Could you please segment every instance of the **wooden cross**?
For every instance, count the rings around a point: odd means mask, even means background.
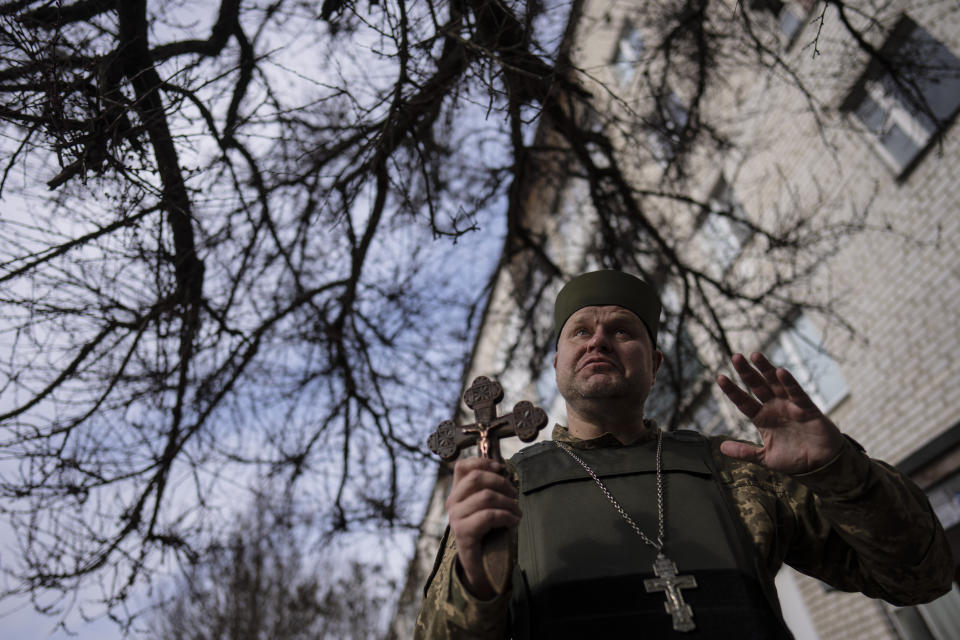
[[[659,552],[653,566],[656,578],[643,580],[645,589],[648,593],[660,591],[665,591],[666,600],[664,604],[666,612],[672,616],[673,628],[678,631],[688,632],[695,629],[692,609],[689,604],[685,603],[680,589],[697,587],[696,578],[691,575],[678,576],[676,564]]]
[[[496,406],[503,398],[503,388],[496,382],[484,376],[476,378],[463,395],[464,402],[475,412],[475,422],[459,428],[453,420],[443,421],[427,441],[428,448],[446,461],[454,460],[462,450],[476,443],[480,456],[503,462],[499,442],[500,438],[516,435],[524,442],[533,441],[548,421],[547,414],[540,408],[527,401],[521,401],[515,405],[512,413],[497,417]]]
[[[459,428],[453,420],[443,421],[427,439],[429,449],[446,461],[454,460],[462,450],[476,444],[480,456],[504,462],[500,451],[500,438],[516,435],[524,442],[532,442],[548,420],[547,414],[540,408],[527,401],[521,401],[515,405],[512,413],[497,417],[496,405],[503,399],[503,388],[496,382],[480,375],[463,394],[464,401],[475,413],[475,422]],[[515,552],[513,541],[505,528],[489,531],[482,543],[482,557],[484,569],[488,579],[498,594],[506,590],[512,569]]]

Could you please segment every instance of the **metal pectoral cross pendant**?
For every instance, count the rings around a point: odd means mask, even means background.
[[[658,591],[663,591],[666,598],[664,605],[666,612],[672,616],[673,628],[677,631],[687,632],[695,629],[692,608],[684,602],[680,589],[697,588],[695,576],[690,575],[678,576],[676,564],[659,552],[653,565],[654,573],[658,577],[644,580],[644,585],[646,592],[651,593]]]

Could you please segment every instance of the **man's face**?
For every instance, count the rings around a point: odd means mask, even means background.
[[[635,314],[617,305],[584,307],[571,315],[561,330],[554,362],[559,391],[568,402],[575,402],[579,399],[632,398],[642,405],[649,393],[663,354],[654,349],[645,326]]]

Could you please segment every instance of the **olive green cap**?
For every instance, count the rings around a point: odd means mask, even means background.
[[[589,306],[616,305],[633,312],[643,323],[647,329],[653,345],[656,345],[661,305],[658,297],[653,287],[635,276],[615,270],[600,270],[579,275],[570,280],[557,295],[554,310],[554,330],[555,344],[558,343],[562,327],[572,314],[582,308]]]

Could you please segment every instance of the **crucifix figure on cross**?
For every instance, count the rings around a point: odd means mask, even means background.
[[[547,414],[540,408],[527,401],[518,402],[511,413],[498,417],[496,407],[503,397],[503,390],[500,384],[484,376],[475,379],[463,395],[464,402],[475,413],[475,422],[461,427],[452,420],[443,421],[427,439],[428,448],[446,461],[453,461],[463,449],[476,445],[480,456],[503,462],[499,439],[515,435],[525,442],[532,442],[548,421]],[[483,540],[483,565],[488,578],[496,591],[500,594],[506,589],[513,563],[512,555],[516,552],[506,529],[499,529],[490,532]]]
[[[678,631],[687,632],[695,629],[692,607],[684,601],[680,589],[697,588],[695,576],[689,575],[678,576],[676,564],[670,560],[662,553],[658,554],[653,566],[656,578],[643,580],[645,589],[649,593],[663,590],[667,600],[664,604],[666,612],[672,616],[673,628]]]
[[[463,449],[476,444],[480,456],[503,462],[499,442],[501,438],[515,435],[526,443],[535,439],[539,430],[545,426],[548,420],[546,412],[527,401],[521,401],[515,405],[512,413],[497,417],[496,406],[503,398],[503,388],[496,382],[484,376],[476,378],[463,395],[464,402],[475,413],[475,422],[461,427],[451,420],[443,421],[427,441],[428,448],[446,461],[454,460]]]

